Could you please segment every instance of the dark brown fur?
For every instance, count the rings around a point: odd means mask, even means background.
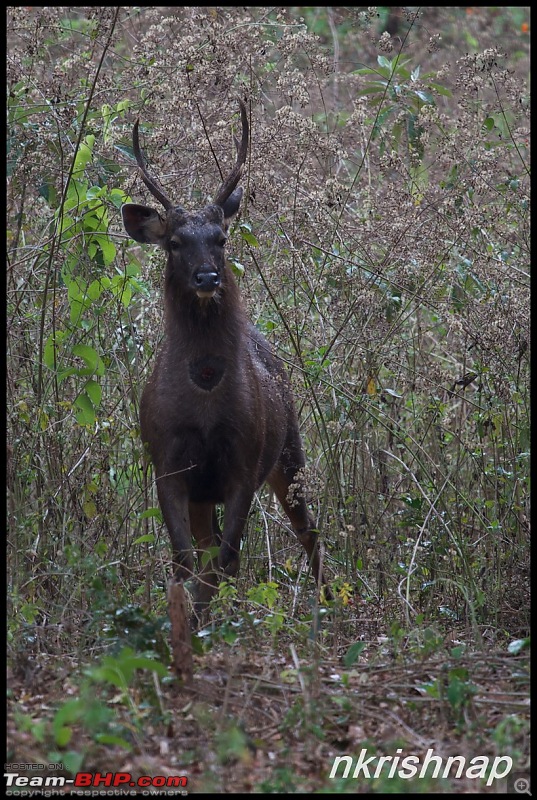
[[[218,584],[218,574],[237,575],[241,537],[255,491],[266,481],[272,487],[308,555],[314,577],[322,582],[317,533],[302,493],[301,471],[305,462],[293,400],[286,372],[266,341],[247,318],[242,306],[236,281],[224,258],[224,246],[229,221],[238,212],[243,190],[225,185],[227,191],[218,193],[219,202],[193,214],[171,204],[147,173],[137,154],[145,181],[167,210],[163,216],[148,207],[128,203],[121,209],[126,230],[135,240],[160,245],[168,254],[164,294],[165,316],[165,337],[152,375],[143,392],[140,414],[142,440],[147,443],[155,470],[159,502],[171,538],[176,579],[182,581],[194,575],[191,536],[195,538],[202,566],[197,593],[198,608],[205,607]],[[215,504],[225,504],[223,531],[218,526]],[[202,554],[219,545],[218,563]]]

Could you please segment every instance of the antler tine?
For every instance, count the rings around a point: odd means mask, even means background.
[[[140,170],[142,179],[152,194],[164,207],[167,210],[172,207],[173,203],[166,195],[159,185],[156,179],[150,176],[147,171],[141,151],[139,141],[139,119],[137,119],[134,125],[133,132],[133,151]]]
[[[213,202],[215,205],[221,205],[225,202],[236,187],[241,177],[246,160],[249,141],[249,129],[246,105],[239,97],[238,99],[240,108],[242,128],[242,137],[238,151],[236,164],[220,188]]]

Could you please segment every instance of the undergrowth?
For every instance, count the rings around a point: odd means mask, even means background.
[[[13,7],[8,9],[7,238],[7,377],[8,645],[11,670],[21,680],[52,658],[81,668],[92,657],[100,660],[36,737],[51,753],[67,744],[82,719],[92,742],[133,747],[145,724],[136,670],[149,670],[153,687],[168,659],[165,589],[171,552],[139,437],[138,402],[162,335],[162,256],[129,240],[121,227],[120,204],[147,197],[134,166],[131,137],[138,116],[145,155],[169,194],[189,208],[205,205],[233,160],[238,94],[248,102],[252,137],[243,183],[246,198],[228,245],[249,314],[289,366],[307,455],[307,484],[336,600],[317,606],[299,547],[271,496],[261,490],[250,513],[239,580],[221,586],[210,624],[196,639],[200,656],[242,644],[276,658],[281,652],[294,653],[277,680],[298,682],[302,706],[289,705],[286,725],[315,726],[301,659],[311,664],[311,687],[320,685],[323,659],[362,658],[374,649],[378,657],[418,661],[453,636],[472,649],[524,640],[528,630],[529,524],[529,117],[527,8],[392,9],[193,7],[169,8]],[[454,666],[425,689],[456,727],[466,725],[475,694],[468,673]],[[215,744],[220,764],[252,753],[241,727]],[[115,687],[131,724],[129,733],[108,714],[107,687]],[[292,782],[289,764],[261,785],[269,792]],[[165,719],[164,704],[157,690],[147,704]],[[18,730],[32,726],[23,714]]]

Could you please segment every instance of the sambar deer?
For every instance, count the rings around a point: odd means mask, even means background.
[[[140,150],[137,120],[133,132],[133,150],[145,185],[164,208],[162,213],[144,205],[129,203],[122,205],[123,224],[129,236],[138,242],[159,245],[167,254],[164,294],[165,335],[154,370],[144,390],[140,410],[141,438],[147,444],[154,467],[159,501],[172,544],[175,580],[182,582],[194,575],[192,535],[195,539],[202,568],[196,580],[195,609],[202,613],[216,589],[220,577],[237,575],[241,538],[255,492],[266,480],[278,498],[308,556],[311,569],[318,583],[323,583],[317,531],[303,494],[302,473],[305,462],[294,404],[286,371],[264,338],[249,320],[242,306],[237,284],[224,254],[229,224],[238,212],[243,192],[238,186],[246,159],[250,140],[246,105],[239,99],[242,131],[236,163],[209,206],[193,213],[171,202],[156,179],[148,173]],[[219,526],[215,505],[224,504],[223,531]],[[206,554],[216,553],[218,548],[218,562]]]

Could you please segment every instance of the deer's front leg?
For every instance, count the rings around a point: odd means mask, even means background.
[[[220,569],[228,576],[232,577],[238,574],[240,559],[240,547],[242,535],[254,494],[254,490],[248,487],[239,489],[226,499],[224,515],[224,525],[218,560]]]
[[[221,537],[215,507],[211,504],[190,503],[189,512],[191,531],[197,545],[199,566],[199,571],[196,583],[195,600],[195,612],[201,617],[205,611],[212,597],[215,593],[219,580],[217,572],[216,554],[211,551],[220,545]]]
[[[157,478],[157,489],[160,506],[171,539],[174,570],[174,577],[177,582],[184,582],[192,576],[194,571],[189,514],[189,506],[186,488],[183,479],[177,475],[163,475]]]

